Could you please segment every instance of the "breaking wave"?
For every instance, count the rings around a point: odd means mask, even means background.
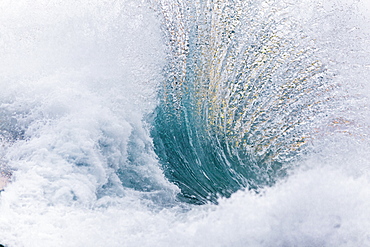
[[[370,25],[370,5],[365,1],[276,1],[268,0],[246,1],[199,1],[181,0],[137,1],[129,0],[107,1],[5,1],[0,2],[0,166],[2,191],[0,197],[0,243],[9,247],[36,246],[317,246],[368,246],[370,241],[369,229],[370,219],[369,127]]]

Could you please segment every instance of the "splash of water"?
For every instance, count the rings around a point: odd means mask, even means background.
[[[197,203],[204,203],[210,200],[216,202],[218,196],[229,196],[240,188],[258,189],[275,183],[277,179],[285,176],[298,160],[302,160],[311,150],[310,144],[318,135],[322,135],[327,131],[328,125],[343,130],[349,122],[353,122],[346,112],[340,112],[346,106],[351,95],[337,94],[346,90],[346,86],[340,78],[339,67],[329,65],[327,54],[322,53],[330,47],[320,39],[327,41],[326,33],[321,32],[322,37],[313,36],[312,31],[307,28],[312,21],[321,22],[314,12],[311,17],[291,16],[297,5],[266,1],[206,1],[195,4],[191,1],[182,1],[174,3],[170,1],[161,1],[161,8],[169,42],[170,58],[166,70],[166,81],[161,88],[161,102],[156,111],[154,138],[157,153],[164,167],[167,177],[181,188],[185,200]],[[320,5],[316,5],[317,11],[321,11]],[[330,41],[333,46],[338,45]]]
[[[0,2],[0,112],[1,170],[12,172],[11,181],[0,194],[0,242],[10,247],[33,246],[210,246],[369,246],[370,196],[368,118],[370,26],[368,4],[364,1],[276,1],[129,1],[22,1],[5,1]],[[219,204],[193,205],[181,201],[197,204],[215,202]]]

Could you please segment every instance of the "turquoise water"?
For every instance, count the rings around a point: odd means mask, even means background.
[[[315,1],[195,1],[185,0],[133,1],[129,0],[107,1],[6,1],[0,1],[0,172],[11,180],[0,194],[0,244],[10,247],[37,246],[323,246],[370,246],[370,199],[369,146],[370,6],[365,0]]]
[[[175,42],[170,43],[171,57],[165,71],[166,80],[160,91],[160,104],[157,108],[153,133],[155,148],[168,178],[180,187],[183,197],[196,203],[217,202],[217,196],[228,196],[242,188],[258,189],[268,185],[273,185],[279,178],[284,177],[301,155],[308,152],[308,142],[314,137],[313,128],[319,128],[331,121],[326,112],[332,113],[330,108],[341,104],[334,94],[339,82],[334,81],[335,74],[319,58],[317,45],[313,39],[308,36],[298,19],[287,19],[288,9],[278,3],[263,7],[266,2],[224,1],[194,3],[183,1],[183,6],[164,2],[162,8],[165,18],[179,19],[182,24],[183,31],[186,35],[183,39],[176,40],[178,33],[170,33],[180,25],[175,22],[166,27],[168,36]],[[166,9],[168,5],[177,9],[175,16],[170,17]],[[179,54],[183,54],[184,59],[179,59]],[[320,116],[320,121],[314,120]]]

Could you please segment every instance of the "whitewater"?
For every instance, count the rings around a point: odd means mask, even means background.
[[[366,0],[303,0],[299,2],[288,0],[212,0],[118,0],[112,1],[0,0],[0,174],[8,181],[0,195],[0,244],[9,247],[76,246],[243,246],[280,247],[297,246],[370,246],[370,3]]]

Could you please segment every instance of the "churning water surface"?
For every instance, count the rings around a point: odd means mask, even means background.
[[[247,1],[135,0],[99,1],[15,1],[1,0],[0,5],[0,172],[11,180],[0,194],[0,243],[9,247],[48,246],[352,246],[370,246],[370,170],[369,103],[370,83],[370,4],[365,0],[294,1],[266,0]]]

